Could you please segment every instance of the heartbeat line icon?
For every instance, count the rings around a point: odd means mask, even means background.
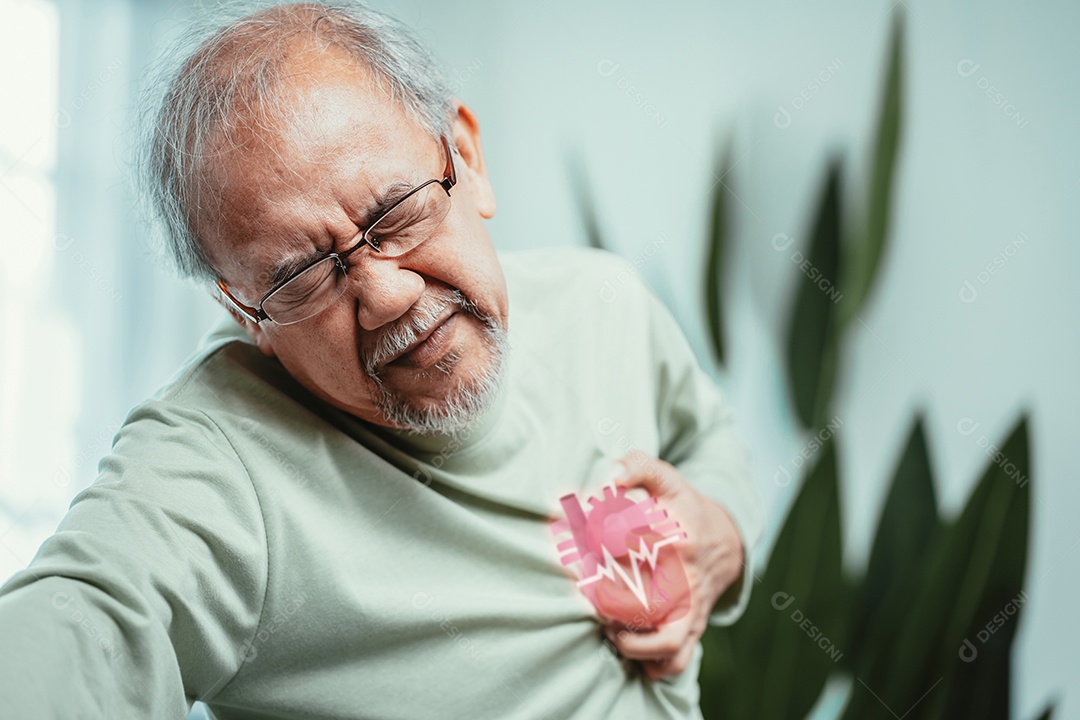
[[[679,540],[680,536],[669,536],[653,544],[651,550],[645,540],[641,537],[638,551],[628,550],[630,560],[633,572],[633,578],[628,577],[621,564],[614,558],[606,547],[602,547],[604,562],[598,566],[595,574],[578,582],[578,586],[582,587],[599,581],[605,577],[614,581],[616,573],[644,607],[648,607],[649,602],[641,576],[639,561],[643,559],[647,561],[650,570],[655,569],[660,549]]]

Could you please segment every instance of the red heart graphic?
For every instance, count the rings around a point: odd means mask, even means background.
[[[608,486],[603,488],[603,499],[589,498],[589,510],[584,510],[575,493],[559,499],[567,518],[552,523],[551,530],[557,536],[569,531],[572,537],[557,544],[563,565],[577,564],[578,585],[602,617],[622,624],[634,630],[650,629],[682,617],[690,608],[689,584],[675,542],[686,537],[686,532],[678,531],[679,523],[671,519],[652,496],[638,503],[626,497],[626,487]]]

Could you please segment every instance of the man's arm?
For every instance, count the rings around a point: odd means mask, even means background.
[[[99,479],[77,495],[56,533],[47,539],[28,568],[15,574],[0,590],[0,693],[6,718],[102,717],[183,718],[195,698],[218,691],[237,671],[257,628],[266,581],[266,547],[261,512],[247,472],[220,429],[204,414],[153,400],[137,408],[119,433],[111,454],[101,462]]]
[[[734,522],[742,542],[744,557],[742,573],[716,603],[709,617],[709,624],[724,625],[734,623],[745,609],[753,582],[749,569],[751,554],[763,531],[764,515],[759,495],[753,484],[750,452],[735,424],[735,418],[721,391],[699,364],[688,342],[670,311],[648,286],[642,283],[648,297],[650,333],[655,365],[659,374],[656,403],[660,443],[659,458],[675,466],[699,492],[721,504]]]
[[[736,428],[732,411],[718,388],[700,367],[682,332],[669,311],[645,283],[638,283],[642,289],[640,309],[647,318],[657,432],[657,454],[656,458],[636,448],[619,459],[627,473],[618,482],[626,487],[641,488],[656,497],[688,536],[678,549],[690,580],[687,598],[674,597],[670,617],[655,629],[643,631],[614,623],[604,632],[623,656],[639,660],[647,677],[654,680],[685,673],[708,625],[733,624],[745,609],[752,586],[751,553],[763,530],[763,511],[751,478],[749,450]]]

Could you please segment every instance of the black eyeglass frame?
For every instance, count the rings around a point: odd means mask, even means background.
[[[217,287],[231,303],[249,319],[257,324],[265,320],[275,321],[263,310],[263,304],[268,298],[290,282],[313,266],[330,258],[334,258],[341,272],[346,273],[348,269],[344,260],[358,249],[366,245],[372,248],[373,252],[381,253],[377,238],[374,243],[369,236],[372,229],[401,204],[421,190],[434,183],[440,185],[449,197],[451,188],[457,183],[456,172],[450,147],[445,135],[440,139],[446,158],[443,180],[433,178],[412,188],[376,218],[361,234],[360,240],[349,248],[339,253],[332,252],[315,259],[273,286],[259,301],[255,308],[242,303],[233,296],[219,276],[216,281]]]

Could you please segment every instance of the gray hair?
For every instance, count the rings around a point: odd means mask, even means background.
[[[356,1],[282,5],[270,2],[233,2],[205,15],[155,64],[142,98],[143,114],[135,158],[139,196],[151,224],[158,226],[166,255],[180,276],[213,284],[218,275],[198,236],[197,219],[202,206],[200,177],[214,138],[229,142],[241,112],[263,127],[288,115],[274,100],[279,88],[279,74],[288,61],[288,41],[299,38],[342,49],[370,72],[392,97],[402,103],[408,116],[430,133],[452,139],[453,93],[430,53],[404,25]]]

